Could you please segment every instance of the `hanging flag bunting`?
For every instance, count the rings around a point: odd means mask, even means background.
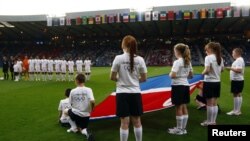
[[[83,20],[79,17],[77,17],[76,20],[76,25],[81,25],[82,21]]]
[[[242,7],[242,17],[248,17],[249,15],[249,7]]]
[[[138,22],[142,22],[143,20],[143,13],[142,12],[138,12],[137,15],[137,20]]]
[[[160,14],[160,20],[163,21],[167,20],[167,16],[166,11],[161,11]]]
[[[185,10],[184,13],[184,18],[185,20],[190,19],[190,17],[191,15],[189,10]]]
[[[130,22],[135,22],[136,20],[136,12],[130,12],[129,18],[130,16]]]
[[[60,19],[55,17],[55,18],[52,19],[52,25],[55,26],[59,26],[60,22]]]
[[[94,18],[91,16],[89,16],[88,19],[88,24],[94,24]]]
[[[192,19],[199,19],[199,11],[197,10],[192,10]]]
[[[101,18],[102,24],[106,24],[107,22],[107,15],[102,15]]]
[[[233,7],[233,17],[240,17],[240,8],[238,7]]]
[[[216,11],[216,18],[223,18],[223,9],[221,8],[217,8]]]
[[[154,21],[158,21],[159,19],[159,11],[153,11],[152,16],[152,20]]]
[[[182,20],[183,13],[180,9],[179,11],[176,11],[176,20]]]
[[[108,17],[108,23],[114,23],[114,15],[112,14],[111,13]]]
[[[101,16],[100,15],[96,15],[95,18],[95,23],[97,24],[101,24]]]
[[[207,18],[207,10],[204,8],[200,10],[200,18],[203,19]]]
[[[232,17],[232,7],[229,7],[225,8],[226,13],[225,14],[226,19],[227,18]]]
[[[69,26],[71,25],[71,19],[70,18],[66,18],[66,25]]]
[[[125,23],[129,22],[129,14],[127,13],[123,13],[123,22]]]
[[[65,17],[60,17],[60,26],[64,26],[65,24]]]
[[[121,14],[119,13],[117,13],[115,19],[116,17],[116,23],[120,23],[121,21]]]
[[[52,17],[47,17],[47,26],[52,26]]]
[[[151,11],[147,11],[146,13],[145,11],[145,21],[151,21]]]
[[[79,26],[80,24],[87,25],[88,21],[88,17],[86,16],[82,16],[82,20],[80,17],[79,22]],[[81,22],[82,22],[82,23],[81,24]]]
[[[215,18],[215,10],[211,8],[209,9],[208,10],[208,18]]]
[[[174,20],[174,11],[168,11],[168,20]]]

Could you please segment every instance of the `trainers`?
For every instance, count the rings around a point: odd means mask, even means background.
[[[183,134],[187,134],[187,130],[186,129],[182,129],[183,133]]]
[[[215,125],[217,124],[215,123],[209,122],[206,120],[202,122],[201,125],[202,126]]]
[[[236,112],[233,110],[229,112],[228,111],[227,115],[235,115]]]
[[[233,114],[238,116],[242,114],[239,110],[238,112],[236,112]]]
[[[79,130],[76,128],[71,128],[67,130],[68,133],[72,132],[75,133]]]
[[[173,128],[168,129],[168,132],[169,134],[182,135],[184,134],[182,129],[180,129],[175,127]]]

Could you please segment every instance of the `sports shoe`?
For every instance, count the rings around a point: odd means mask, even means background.
[[[202,126],[215,125],[216,125],[216,123],[212,123],[207,121],[208,120],[206,120],[202,122],[201,125]]]
[[[241,111],[240,111],[233,113],[237,116],[238,116],[242,114]]]
[[[180,129],[175,127],[173,128],[168,129],[168,132],[169,134],[182,135],[184,134],[182,129]]]
[[[228,111],[227,115],[235,115],[236,112],[233,110],[229,112]]]
[[[79,130],[76,128],[71,128],[67,130],[68,133],[72,132],[75,133]]]

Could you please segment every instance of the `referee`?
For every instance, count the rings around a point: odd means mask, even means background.
[[[13,66],[14,68],[14,63],[15,61],[13,56],[10,56],[9,67],[11,75],[11,80],[14,80],[15,79],[14,74],[14,70]]]
[[[9,64],[8,60],[7,60],[6,56],[3,56],[3,65],[1,66],[3,66],[4,80],[8,80],[9,76],[8,72]]]

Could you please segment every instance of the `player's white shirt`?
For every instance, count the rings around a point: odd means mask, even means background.
[[[56,60],[54,61],[55,65],[55,68],[56,72],[60,72],[60,60]]]
[[[14,71],[15,72],[19,72],[19,66],[16,64],[15,63],[13,67]]]
[[[66,72],[67,61],[66,60],[62,60],[60,61],[61,67],[61,72],[67,73]]]
[[[94,98],[93,93],[91,88],[85,87],[78,87],[72,90],[71,91],[69,98],[69,103],[70,103],[72,108],[72,112],[82,117],[86,117],[90,116],[91,108],[90,101],[94,101]]]
[[[81,60],[77,60],[76,63],[77,71],[78,73],[82,73],[82,71],[83,61]]]
[[[35,68],[36,72],[40,72],[41,70],[40,71],[40,66],[41,62],[40,59],[35,59]]]
[[[74,61],[68,61],[67,63],[69,72],[72,73],[74,72]]]
[[[230,73],[230,78],[231,80],[240,81],[244,80],[244,75],[245,63],[243,58],[241,57],[240,57],[236,59],[233,63],[231,67],[237,69],[242,69],[241,73],[237,73],[231,70]]]
[[[41,60],[42,68],[43,72],[47,72],[47,68],[48,60],[47,59],[43,59]]]
[[[124,54],[116,56],[113,62],[113,64],[111,70],[113,72],[117,72],[119,76],[118,75],[118,80],[116,84],[116,93],[139,93],[141,92],[139,84],[139,81],[140,73],[147,73],[147,70],[145,62],[143,58],[139,56],[134,57],[134,69],[132,73],[130,71],[130,60],[129,55],[128,53],[124,53]]]
[[[184,60],[183,58],[179,58],[179,59],[174,61],[171,71],[176,73],[176,78],[173,78],[172,81],[172,85],[189,85],[187,78],[189,74],[189,73],[193,71],[191,63],[187,66],[185,68],[184,64]]]
[[[53,68],[54,62],[53,60],[48,60],[48,72],[53,72]]]
[[[34,59],[30,59],[28,60],[29,66],[29,72],[34,72],[34,67],[35,69],[34,64]]]
[[[206,82],[220,82],[220,78],[221,72],[224,66],[223,59],[221,59],[221,65],[218,65],[217,61],[216,60],[216,56],[213,54],[206,56],[205,59],[205,67],[208,66],[210,66],[210,71],[209,73],[205,75],[204,80]]]

